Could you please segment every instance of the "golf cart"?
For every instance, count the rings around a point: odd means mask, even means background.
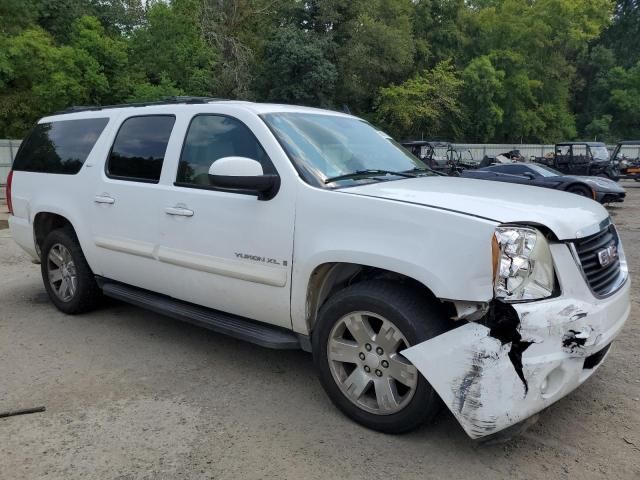
[[[449,142],[430,140],[420,140],[418,141],[408,141],[402,142],[402,146],[408,150],[415,156],[424,162],[432,169],[445,174],[458,176],[462,168],[458,164],[461,156],[453,147]]]
[[[611,157],[612,161],[617,167],[620,173],[620,178],[627,179],[632,179],[636,181],[640,181],[640,140],[636,140],[634,141],[623,141],[618,143]]]
[[[598,176],[603,177],[618,181],[620,174],[615,164],[611,160],[605,144],[600,142],[566,142],[555,145],[554,154],[548,155],[544,157],[536,159],[537,162],[551,167],[563,173],[571,175]]]

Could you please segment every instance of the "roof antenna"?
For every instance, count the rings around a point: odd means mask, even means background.
[[[352,113],[347,104],[343,104],[343,112],[347,114],[351,115]]]

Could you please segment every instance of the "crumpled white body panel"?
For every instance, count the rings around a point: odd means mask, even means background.
[[[495,433],[528,418],[571,392],[593,374],[601,360],[592,368],[585,368],[585,358],[604,350],[621,331],[630,312],[629,281],[613,295],[604,299],[595,299],[583,279],[579,269],[565,244],[551,245],[563,293],[558,297],[546,300],[512,305],[520,322],[516,329],[522,341],[528,344],[521,357],[523,379],[519,376],[517,367],[509,356],[511,342],[503,343],[490,335],[490,329],[481,324],[470,322],[405,350],[401,353],[411,361],[437,392],[470,437],[478,438]]]

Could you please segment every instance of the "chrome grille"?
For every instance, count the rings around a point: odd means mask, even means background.
[[[619,256],[616,256],[610,263],[603,266],[599,258],[599,252],[601,252],[609,247],[614,246],[619,250],[619,242],[618,237],[613,225],[609,225],[605,228],[596,234],[575,241],[574,246],[586,280],[592,291],[598,295],[604,296],[614,292],[622,284],[623,274]]]

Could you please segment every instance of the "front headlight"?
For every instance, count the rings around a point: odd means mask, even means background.
[[[496,298],[505,301],[521,301],[542,299],[551,296],[554,290],[555,278],[553,263],[547,240],[541,232],[533,228],[503,226],[505,227],[497,227],[493,239],[492,247],[494,266],[494,294]]]

